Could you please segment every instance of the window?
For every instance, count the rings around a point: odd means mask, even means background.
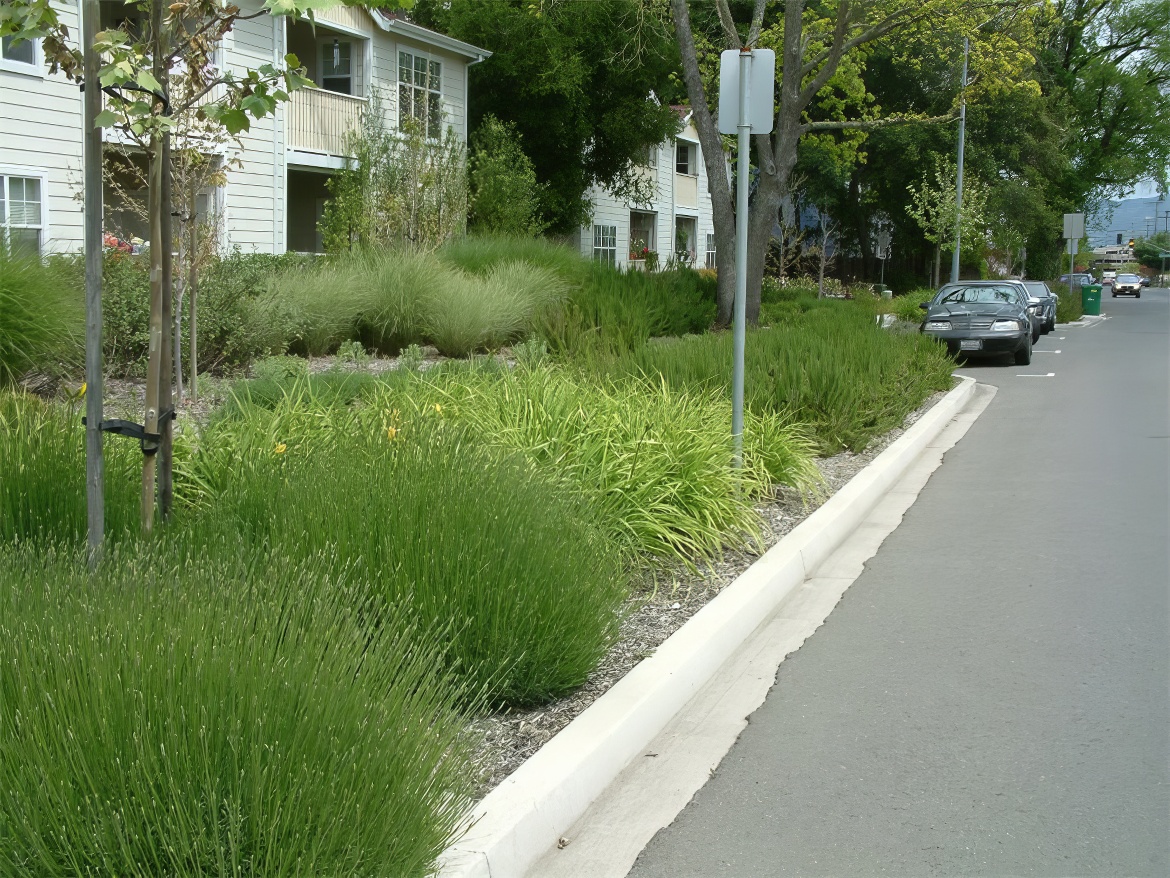
[[[37,41],[26,40],[16,44],[13,36],[5,36],[0,43],[0,69],[40,74],[39,46]]]
[[[717,257],[715,239],[714,234],[706,234],[706,249],[705,268],[714,269],[717,267]]]
[[[42,179],[38,177],[0,176],[0,231],[6,244],[14,250],[40,254],[43,242],[44,220]]]
[[[442,133],[442,116],[441,95],[442,63],[421,56],[399,51],[399,128],[404,128],[408,120],[413,118],[428,138],[439,138]]]
[[[658,158],[658,148],[655,146],[651,146],[647,148],[645,161],[644,163],[646,167],[654,169],[657,168]]]
[[[348,95],[354,94],[353,69],[353,45],[351,41],[335,39],[323,41],[320,45],[320,86],[325,90]]]
[[[629,255],[631,260],[645,259],[650,252],[656,251],[656,215],[652,213],[640,212],[630,212],[630,232]]]
[[[693,175],[697,174],[694,163],[695,154],[694,145],[680,140],[677,144],[676,170],[678,174]]]
[[[617,226],[594,225],[593,229],[594,237],[593,255],[595,259],[612,265],[616,265],[617,243]]]

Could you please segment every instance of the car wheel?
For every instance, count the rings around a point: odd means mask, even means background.
[[[1032,332],[1031,337],[1031,343],[1034,344],[1040,339],[1041,332],[1038,328]]]
[[[1134,295],[1135,298],[1140,298],[1140,290],[1138,293],[1137,291]]]
[[[1030,364],[1032,356],[1032,346],[1031,342],[1026,342],[1024,347],[1015,351],[1014,356],[1016,365],[1025,366]]]

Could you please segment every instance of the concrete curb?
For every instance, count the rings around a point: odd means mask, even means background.
[[[468,819],[471,829],[440,856],[439,878],[520,878],[662,729],[784,599],[829,557],[934,439],[970,401],[977,382],[963,376],[957,386],[827,502],[793,530],[622,679],[474,807]]]

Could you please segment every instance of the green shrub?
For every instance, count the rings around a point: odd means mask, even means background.
[[[930,301],[938,291],[930,288],[916,288],[904,294],[892,298],[892,311],[900,320],[920,324],[926,312],[919,307],[921,303]]]
[[[295,876],[300,875],[429,876],[438,853],[452,840],[467,803],[473,777],[456,688],[435,669],[442,666],[441,644],[415,637],[398,609],[370,606],[352,585],[346,564],[328,553],[291,561],[276,554],[262,557],[240,544],[213,543],[181,556],[147,550],[110,553],[95,575],[67,556],[0,555],[0,855],[0,874],[48,876]],[[374,630],[365,621],[372,610],[383,620]]]
[[[56,372],[79,364],[83,355],[84,310],[83,287],[65,271],[43,265],[36,257],[10,254],[0,241],[0,386],[13,383],[30,370]]]
[[[205,267],[198,280],[197,321],[199,372],[219,373],[240,369],[259,357],[286,352],[295,330],[288,310],[267,301],[269,279],[274,272],[284,272],[290,277],[303,276],[310,263],[303,255],[243,254],[236,252]],[[107,368],[116,374],[138,374],[144,370],[148,353],[150,288],[147,258],[111,253],[105,257],[103,273],[103,316],[104,354]],[[189,334],[184,304],[184,343]],[[77,258],[76,271],[82,267]]]
[[[502,122],[490,113],[482,121],[471,139],[471,148],[468,160],[468,172],[470,195],[469,225],[476,231],[534,237],[543,232],[539,204],[543,188],[538,182],[536,173],[531,161],[523,150],[520,135],[513,124]]]
[[[843,447],[860,451],[874,438],[899,425],[931,392],[950,388],[952,364],[938,344],[917,334],[896,334],[878,329],[870,313],[846,301],[823,300],[797,322],[749,332],[745,353],[745,406],[759,414],[782,413],[813,428],[821,452],[832,454]],[[730,393],[731,333],[722,333],[687,339],[671,345],[647,345],[630,354],[595,366],[611,373],[660,375],[673,388],[718,388],[724,394]]]
[[[87,524],[85,483],[86,469],[81,406],[61,407],[24,394],[0,393],[0,547],[18,542],[77,544],[85,539]],[[140,489],[142,454],[135,442],[111,435],[104,440],[105,482],[105,529],[113,540],[135,531],[139,525],[138,494]]]
[[[651,273],[636,271],[625,272],[600,263],[592,262],[584,283],[572,290],[567,308],[544,322],[540,330],[554,353],[569,357],[631,350],[653,337],[675,336],[706,331],[714,321],[716,280],[690,269]]]
[[[1074,292],[1070,293],[1066,284],[1061,284],[1057,282],[1050,282],[1048,287],[1057,293],[1057,303],[1056,322],[1061,323],[1075,322],[1083,317],[1083,303],[1080,289],[1074,288]]]
[[[277,381],[304,376],[309,374],[307,361],[299,357],[284,355],[279,355],[258,360],[252,367],[252,373],[255,378],[261,381]]]

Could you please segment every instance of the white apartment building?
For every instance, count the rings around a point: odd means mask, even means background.
[[[593,207],[592,225],[579,230],[576,242],[582,254],[621,267],[644,267],[643,249],[653,252],[660,267],[670,259],[696,267],[715,267],[715,248],[712,211],[706,170],[689,108],[677,107],[682,127],[676,137],[650,149],[643,172],[651,178],[654,197],[649,203],[633,205],[620,200],[610,192],[594,187],[589,194]]]
[[[299,90],[271,116],[253,121],[227,169],[227,185],[200,194],[201,209],[219,213],[226,245],[248,252],[320,251],[320,238],[316,226],[327,197],[326,180],[345,164],[344,138],[378,89],[389,127],[412,115],[429,130],[452,129],[467,143],[468,67],[489,57],[489,52],[419,26],[393,14],[349,5],[318,12],[316,24],[267,15],[239,22],[223,41],[221,62],[237,72],[267,64],[282,65],[285,54],[294,53],[319,88]],[[78,85],[46,70],[39,44],[26,42],[15,46],[7,37],[0,46],[0,231],[14,244],[44,253],[78,251],[82,245],[82,102]],[[78,0],[53,0],[71,35],[80,33]],[[120,0],[102,0],[103,26],[126,18],[126,5]],[[107,197],[106,225],[133,224],[132,214]],[[258,9],[257,0],[241,0],[243,10]],[[108,143],[121,136],[107,128]]]

